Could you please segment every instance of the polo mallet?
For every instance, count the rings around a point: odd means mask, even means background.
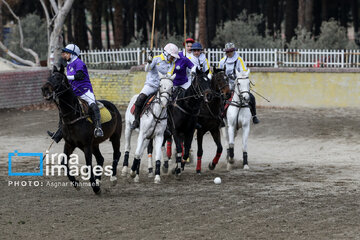
[[[151,39],[150,46],[150,53],[151,57],[153,55],[152,51],[153,47],[154,33],[155,16],[156,10],[156,0],[154,0],[153,12],[152,27]]]
[[[47,152],[49,152],[50,149],[55,141],[56,140],[52,140],[51,144],[50,145],[46,151]],[[35,170],[39,170],[40,168],[40,163],[39,165],[36,169],[35,167]],[[44,159],[47,154],[45,154],[42,159],[42,163]]]
[[[184,0],[184,39],[185,53],[185,58],[186,56],[186,52],[187,54],[186,47],[186,0]]]

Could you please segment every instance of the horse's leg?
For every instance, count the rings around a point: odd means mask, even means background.
[[[155,136],[155,161],[156,159],[155,168],[155,176],[154,183],[160,183],[161,179],[160,178],[160,174],[161,158],[162,152],[161,150],[164,137],[163,134],[159,134]]]
[[[119,160],[121,155],[120,148],[120,140],[121,136],[117,133],[115,134],[113,134],[110,138],[111,144],[112,142],[113,152],[114,150],[113,154],[112,173],[112,177],[111,175],[110,180],[113,184],[114,185],[116,185],[117,181],[117,176],[116,178],[117,172],[117,168]]]
[[[229,144],[228,155],[229,155],[227,169],[230,170],[231,170],[232,166],[234,162],[234,147],[235,129],[235,124],[229,124],[228,129],[229,140]]]
[[[221,128],[222,134],[225,140],[225,141],[224,145],[227,146],[229,145],[229,138],[228,131],[228,127],[226,119],[225,120],[226,124],[225,127]],[[226,159],[229,160],[229,149],[228,147],[227,152]]]
[[[96,184],[96,182],[94,176],[92,165],[92,147],[90,146],[85,146],[83,150],[85,155],[86,164],[88,169],[87,173],[91,175],[90,176],[89,180],[93,189],[94,193],[99,194],[101,191],[100,186]]]
[[[92,151],[96,159],[97,163],[97,165],[101,166],[102,167],[103,167],[104,159],[104,158],[101,153],[99,147],[99,145],[95,145],[97,146],[93,146]],[[95,181],[97,185],[100,185],[101,181],[101,175],[97,176],[95,176]]]
[[[221,156],[223,148],[221,142],[220,134],[220,130],[217,128],[211,131],[210,131],[213,138],[217,146],[217,151],[215,156],[211,163],[209,163],[209,169],[213,171],[218,162]]]
[[[144,134],[140,131],[139,134],[137,143],[137,147],[135,153],[133,164],[131,168],[130,176],[133,178],[134,178],[134,182],[139,182],[139,177],[141,158],[143,154],[143,153],[149,142],[149,140],[145,138]]]
[[[131,136],[132,132],[131,128],[130,123],[126,123],[125,134],[125,151],[123,165],[121,176],[126,176],[128,172],[128,165],[129,157],[129,153],[131,149]]]
[[[185,135],[184,142],[184,152],[183,159],[181,163],[182,170],[184,170],[185,165],[186,161],[189,157],[191,146],[192,141],[194,133],[194,131],[190,132],[189,134],[189,132]]]
[[[153,169],[152,161],[153,145],[153,140],[152,138],[149,142],[148,147],[147,145],[148,157],[148,177],[150,178],[154,176]]]
[[[182,147],[181,145],[182,141],[181,137],[176,134],[175,133],[173,137],[175,142],[176,148],[176,166],[174,170],[173,169],[173,174],[179,175],[180,173],[181,175],[181,170],[179,166],[179,163],[181,163],[182,155]]]
[[[247,146],[247,142],[250,130],[250,125],[251,115],[249,118],[242,121],[242,141],[243,159],[243,168],[245,169],[249,169],[248,163]]]
[[[204,134],[202,130],[200,128],[197,132],[197,143],[198,147],[197,156],[197,161],[196,170],[197,174],[201,174],[201,164],[203,153],[202,142],[203,144],[203,136]]]
[[[164,160],[162,169],[164,174],[168,172],[169,164],[169,160],[171,160],[171,154],[172,156],[171,148],[172,142],[171,135],[169,136],[164,138],[162,145],[164,156],[163,158]],[[166,145],[166,151],[165,148],[165,143]],[[166,153],[166,157],[165,155]]]
[[[71,182],[74,187],[78,190],[80,190],[80,187],[79,182],[74,176],[70,175],[69,171],[68,160],[69,162],[69,157],[73,152],[75,148],[66,142],[65,141],[64,150],[64,154],[66,155],[67,159],[67,160],[65,163],[63,158],[62,163],[64,165],[65,165],[68,178]]]

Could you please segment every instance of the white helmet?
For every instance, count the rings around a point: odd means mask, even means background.
[[[164,51],[174,57],[178,59],[181,57],[178,54],[179,50],[177,46],[176,45],[172,43],[168,43],[164,48]]]
[[[64,48],[62,48],[63,53],[64,52],[67,52],[77,56],[81,55],[80,54],[80,50],[78,46],[74,44],[69,44]]]

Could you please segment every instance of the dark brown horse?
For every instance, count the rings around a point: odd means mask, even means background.
[[[68,160],[71,153],[72,154],[76,147],[80,148],[84,152],[87,167],[90,172],[90,182],[94,192],[96,193],[100,193],[100,185],[101,175],[94,177],[95,175],[92,166],[92,154],[94,154],[98,165],[102,167],[104,162],[104,160],[98,145],[108,139],[112,142],[113,150],[113,156],[112,175],[110,180],[116,183],[116,171],[118,162],[121,154],[120,151],[120,140],[122,128],[122,123],[121,116],[115,105],[107,101],[103,100],[100,101],[109,111],[111,115],[111,120],[102,124],[104,136],[100,138],[94,138],[94,127],[82,110],[78,98],[74,93],[63,71],[62,67],[59,72],[54,66],[54,70],[46,83],[42,86],[42,93],[45,99],[54,101],[58,107],[60,116],[61,116],[63,137],[65,141],[64,152]],[[79,182],[74,176],[70,175],[69,170],[68,161],[65,162],[67,176],[75,188],[79,189]]]
[[[198,117],[198,122],[201,126],[201,128],[197,130],[197,141],[198,145],[197,158],[198,156],[197,162],[196,171],[199,175],[201,172],[201,163],[203,152],[202,143],[204,134],[209,131],[211,134],[217,147],[216,154],[211,163],[209,163],[209,169],[213,170],[218,162],[222,153],[223,148],[221,143],[220,128],[222,119],[221,116],[223,109],[223,103],[226,95],[230,93],[230,90],[228,81],[223,70],[219,70],[214,67],[214,75],[211,81],[211,89],[213,93],[212,95],[213,97],[211,101],[203,104],[200,113]]]

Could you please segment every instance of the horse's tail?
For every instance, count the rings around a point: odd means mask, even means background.
[[[122,118],[120,113],[116,106],[112,103],[106,100],[99,100],[100,102],[104,104],[104,105],[110,112],[114,120],[116,120],[116,131],[121,137],[122,127]]]

